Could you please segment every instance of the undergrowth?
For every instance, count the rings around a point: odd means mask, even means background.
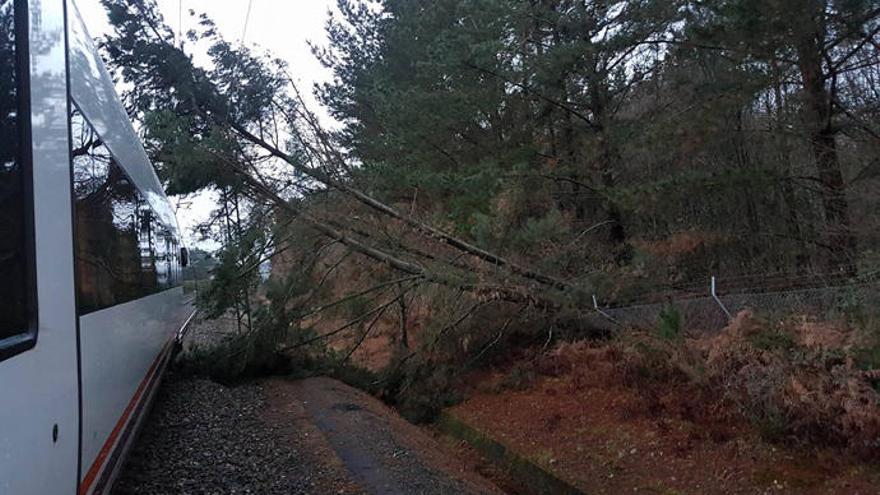
[[[659,320],[658,329],[660,337],[667,340],[674,340],[681,337],[682,327],[682,317],[680,312],[671,304],[667,304],[661,311],[659,315]]]
[[[278,346],[282,339],[283,333],[277,326],[266,323],[265,315],[259,312],[254,317],[255,324],[252,330],[239,333],[230,331],[206,344],[195,345],[179,357],[176,364],[180,371],[209,377],[216,381],[229,384],[248,379],[263,376],[288,373],[292,369],[290,356],[278,351]]]
[[[654,330],[625,330],[610,338],[604,334],[587,340],[578,352],[612,363],[610,374],[620,385],[636,391],[642,413],[657,416],[671,414],[705,425],[710,438],[727,439],[733,424],[747,423],[767,441],[793,445],[834,447],[865,455],[880,456],[880,332],[875,310],[850,303],[839,324],[832,325],[796,319],[771,322],[747,312],[740,313],[726,329],[715,335],[689,339],[683,332],[681,315],[672,304],[663,309]],[[314,344],[279,352],[291,328],[277,322],[287,320],[258,312],[254,331],[244,335],[231,335],[210,349],[195,349],[182,361],[185,368],[228,382],[261,375],[281,373],[299,377],[330,376],[383,399],[413,423],[432,421],[440,410],[461,401],[461,381],[469,367],[459,343],[447,342],[411,359],[395,356],[384,371],[372,372],[351,364],[349,360],[318,339]],[[496,385],[496,391],[520,391],[531,387],[539,376],[583,375],[596,364],[566,356],[558,350],[572,343],[550,346],[553,335],[577,335],[562,325],[549,339],[533,331],[525,342],[509,335],[491,350],[496,356],[509,356],[507,372]],[[297,329],[298,338],[309,340],[309,329]],[[528,347],[539,351],[517,357],[519,350]]]
[[[277,328],[260,321],[250,333],[231,333],[205,346],[191,348],[178,358],[176,365],[180,372],[203,376],[227,385],[234,385],[256,378],[281,375],[301,379],[318,376],[330,377],[378,397],[396,408],[408,420],[415,423],[432,422],[442,409],[460,402],[461,398],[455,388],[456,380],[461,374],[461,369],[447,364],[433,364],[414,359],[410,362],[394,364],[381,372],[374,372],[352,364],[339,353],[325,346],[321,340],[312,345],[284,350],[283,341]]]
[[[607,379],[634,391],[636,413],[657,417],[672,415],[700,424],[710,438],[728,439],[739,423],[748,423],[765,441],[790,445],[838,448],[861,456],[880,457],[880,341],[874,325],[858,326],[822,324],[804,319],[770,322],[747,312],[740,313],[729,326],[716,335],[698,338],[686,338],[675,330],[678,321],[673,309],[666,308],[655,331],[625,330],[610,342],[585,341],[585,345],[564,343],[545,353],[535,369],[543,375],[556,376],[567,373],[576,383],[583,373],[599,373],[598,363],[608,363]],[[513,382],[529,370],[512,366],[508,379]]]

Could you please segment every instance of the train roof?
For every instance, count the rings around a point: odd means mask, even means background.
[[[75,5],[69,0],[68,19],[70,92],[73,100],[84,116],[96,131],[129,178],[142,193],[162,222],[179,234],[179,229],[175,214],[143,146],[142,142],[116,92],[115,86]]]

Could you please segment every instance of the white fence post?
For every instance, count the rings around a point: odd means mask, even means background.
[[[620,322],[604,311],[599,308],[596,295],[592,294],[592,300],[594,309],[596,312],[610,321],[620,326],[624,326]]]
[[[713,298],[725,314],[728,320],[728,322],[732,320],[732,316],[731,314],[717,295],[716,288],[716,277],[712,275],[711,280],[711,285],[710,289],[712,298]]]

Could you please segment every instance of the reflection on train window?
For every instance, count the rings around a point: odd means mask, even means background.
[[[85,314],[127,302],[176,286],[174,259],[168,247],[174,238],[172,230],[163,225],[132,181],[128,177],[82,114],[76,111],[71,118],[74,189],[76,200],[76,260],[79,314]]]
[[[28,333],[32,327],[33,286],[31,279],[33,258],[30,247],[29,193],[28,183],[29,165],[26,157],[29,144],[24,117],[28,114],[24,95],[21,90],[24,86],[21,58],[17,45],[20,41],[16,35],[16,10],[24,7],[13,0],[0,0],[0,340]]]

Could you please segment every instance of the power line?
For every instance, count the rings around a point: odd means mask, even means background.
[[[178,25],[178,40],[182,48],[184,43],[182,34],[183,12],[183,0],[179,0]]]
[[[253,0],[249,0],[242,34],[241,39],[241,45],[244,45],[247,33],[248,27],[253,5]]]

